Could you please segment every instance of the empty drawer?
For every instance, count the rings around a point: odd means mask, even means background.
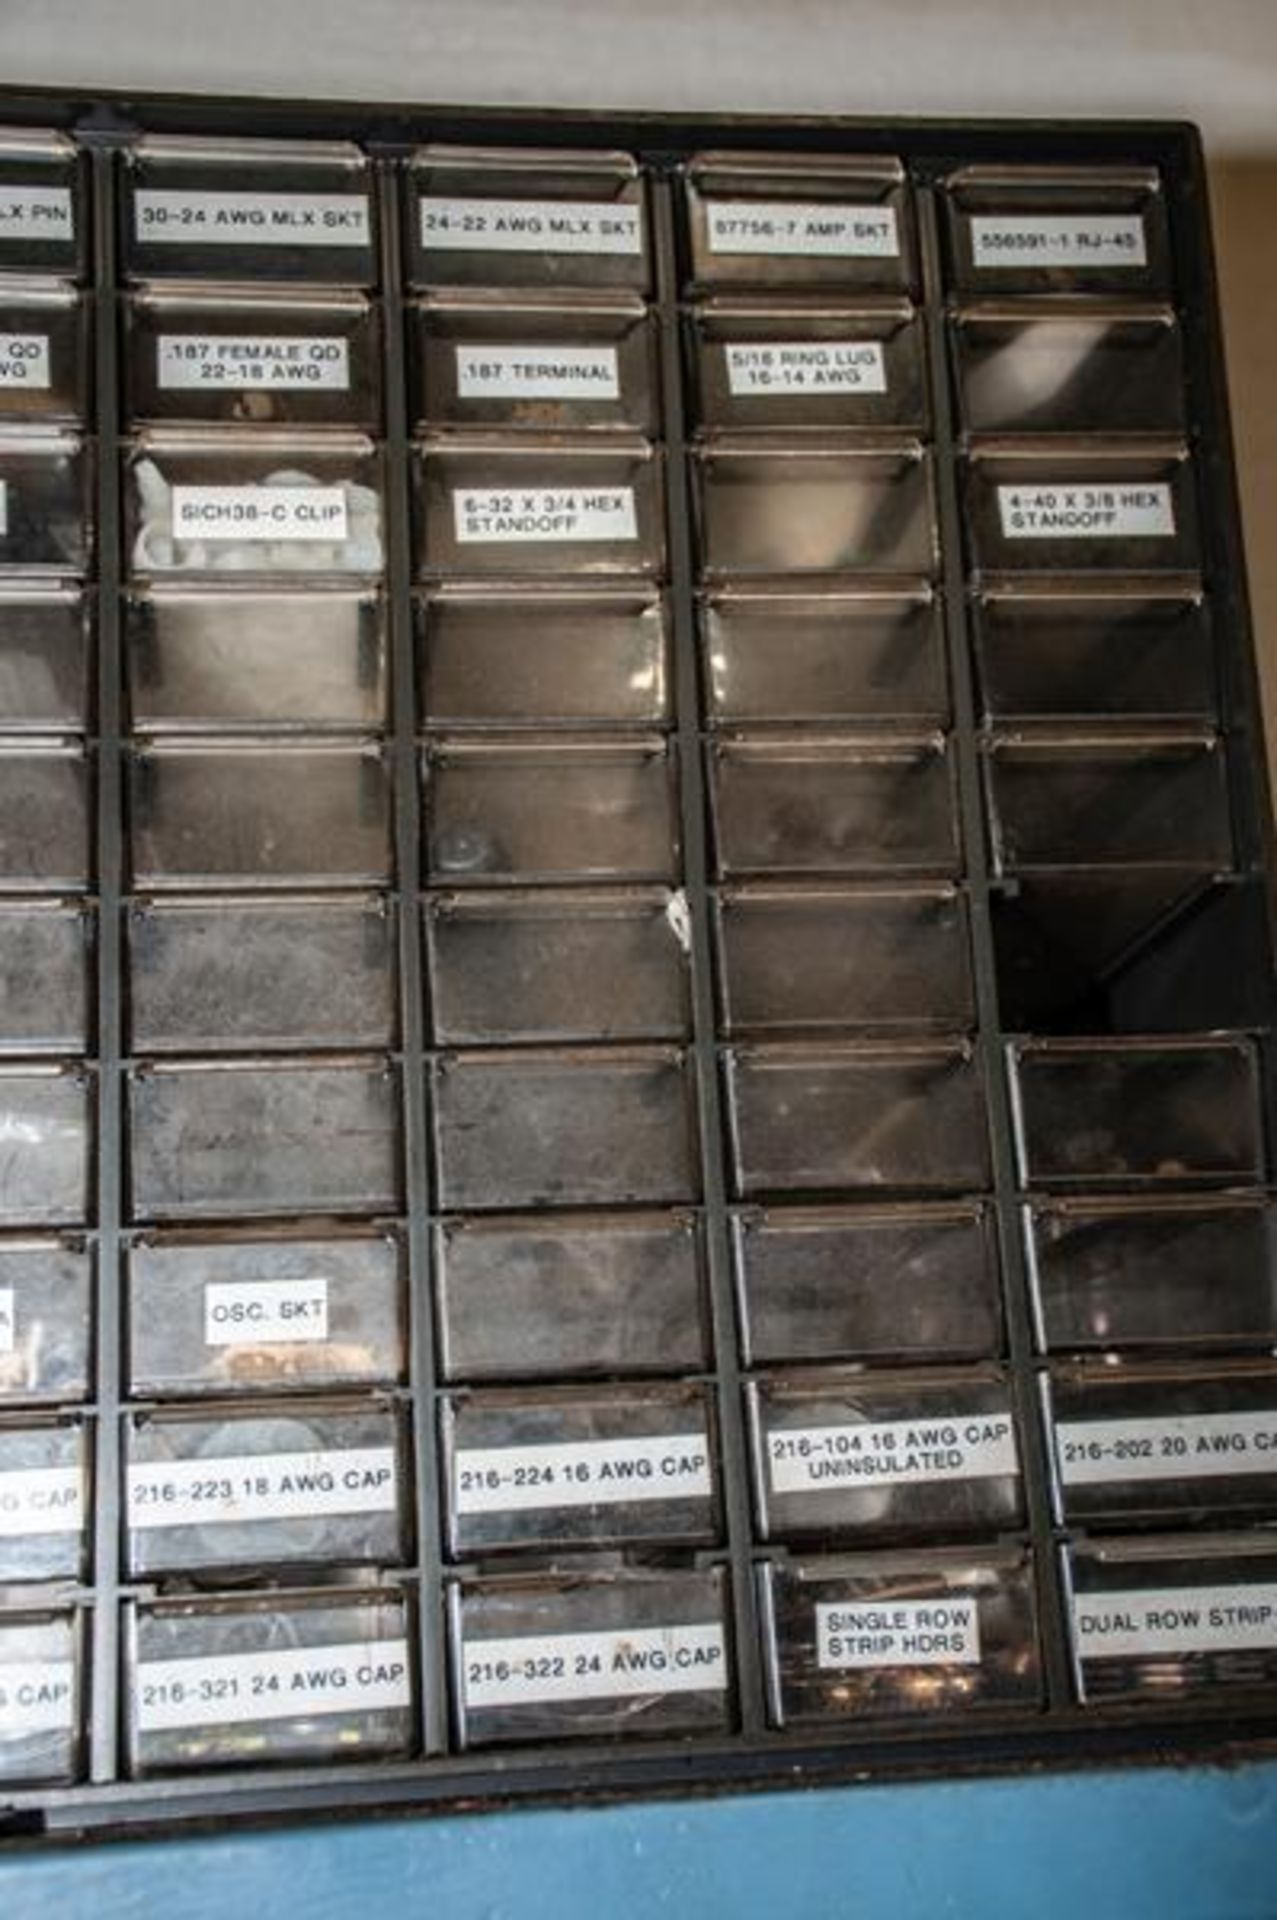
[[[159,740],[132,752],[128,769],[133,878],[138,887],[316,885],[374,885],[389,878],[390,853],[388,783],[384,760],[375,745],[363,742],[193,740],[181,743]]]
[[[416,409],[421,424],[569,430],[601,426],[653,431],[656,412],[656,369],[652,323],[643,300],[636,295],[605,302],[595,297],[549,293],[519,301],[506,294],[482,291],[466,295],[433,295],[420,300],[409,314],[416,356]]]
[[[26,1613],[0,1612],[0,1780],[12,1785],[47,1781],[70,1782],[80,1769],[83,1654],[78,1616],[72,1612]]]
[[[905,1375],[813,1372],[759,1379],[746,1388],[754,1444],[760,1531],[767,1539],[801,1536],[940,1539],[973,1533],[994,1534],[1022,1523],[1023,1507],[1016,1437],[1008,1385],[998,1372],[990,1369]]]
[[[299,1403],[284,1410],[220,1408],[133,1416],[125,1428],[127,1563],[133,1574],[278,1566],[395,1565],[407,1554],[409,1500],[401,1421],[391,1408]]]
[[[763,1596],[771,1624],[766,1647],[774,1719],[784,1726],[848,1724],[865,1717],[911,1719],[1036,1705],[1041,1695],[1041,1680],[1030,1569],[1019,1551],[996,1549],[976,1554],[951,1549],[928,1554],[867,1555],[763,1567]]]
[[[967,1190],[983,1186],[988,1180],[988,1151],[983,1097],[977,1065],[964,1043],[906,1045],[827,1043],[730,1049],[726,1059],[735,1183],[740,1195],[886,1188]]]
[[[302,594],[279,591],[250,593],[221,586],[200,590],[163,584],[126,602],[128,666],[133,722],[155,731],[248,727],[373,729],[385,723],[386,673],[382,608],[376,596],[334,588]]]
[[[953,887],[795,888],[757,885],[719,890],[717,909],[724,1028],[731,1032],[912,1029],[967,1030],[974,1018],[965,899]]]
[[[1040,302],[1030,305],[983,303],[958,310],[952,333],[963,419],[971,431],[1177,432],[1184,430],[1183,367],[1178,325],[1171,307],[1131,308],[1096,303]]]
[[[0,1065],[0,1137],[6,1145],[0,1164],[0,1225],[79,1224],[88,1220],[92,1179],[91,1165],[93,1085],[89,1072],[77,1066]]]
[[[664,610],[654,590],[612,591],[566,586],[536,591],[494,584],[488,587],[457,586],[433,591],[418,608],[418,638],[422,716],[427,722],[447,726],[589,725],[595,723],[660,724],[671,709]]]
[[[937,563],[930,457],[921,444],[913,440],[861,445],[815,441],[781,447],[761,435],[706,443],[695,459],[702,561],[710,575],[792,574],[845,572],[932,576]]]
[[[395,1212],[399,1200],[398,1089],[394,1071],[378,1061],[329,1060],[317,1065],[263,1061],[135,1068],[129,1083],[133,1206],[138,1219],[173,1219],[246,1215]]]
[[[694,157],[685,169],[692,272],[695,281],[711,287],[906,288],[914,274],[910,199],[902,163],[888,156],[709,152]]]
[[[456,1560],[516,1549],[543,1551],[628,1544],[710,1544],[718,1532],[716,1442],[706,1390],[657,1387],[624,1390],[614,1386],[603,1390],[527,1390],[453,1395],[443,1404],[442,1433],[447,1483],[449,1553]]]
[[[1199,564],[1193,474],[1185,447],[1178,443],[1128,449],[1119,441],[1074,442],[1053,451],[1049,441],[1033,438],[974,451],[965,472],[965,499],[973,561],[979,571],[1044,573],[1054,569],[1106,572],[1190,571]]]
[[[666,742],[657,735],[619,741],[600,736],[566,736],[555,744],[445,738],[426,750],[425,762],[429,876],[443,884],[588,880],[655,881],[676,879],[678,851],[673,768]]]
[[[134,1243],[128,1254],[128,1342],[130,1391],[156,1397],[396,1384],[405,1372],[404,1305],[400,1247],[392,1237],[252,1239],[240,1235],[215,1239],[171,1238]]]
[[[408,1603],[398,1593],[370,1592],[341,1595],[324,1593],[132,1603],[126,1615],[127,1674],[126,1719],[130,1774],[224,1765],[258,1766],[264,1763],[336,1763],[409,1754],[416,1741]]]
[[[24,1423],[10,1422],[0,1425],[0,1582],[74,1581],[85,1577],[90,1513],[90,1451],[86,1428],[79,1422],[34,1421],[29,1418]]]
[[[90,461],[83,440],[69,432],[7,430],[0,438],[0,569],[76,574],[86,569],[91,548]]]
[[[0,894],[0,1049],[17,1052],[85,1052],[88,1033],[87,989],[89,960],[92,950],[92,922],[80,904],[49,899],[6,899]]]
[[[1203,1039],[1161,1043],[1121,1040],[1102,1045],[1080,1041],[1019,1041],[1011,1047],[1021,1177],[1026,1183],[1059,1186],[1242,1181],[1261,1179],[1263,1163],[1256,1056],[1251,1041]]]
[[[929,592],[805,593],[761,584],[753,588],[729,588],[707,594],[701,610],[701,641],[707,704],[713,719],[743,722],[772,720],[841,722],[895,720],[940,726],[947,719],[949,706],[940,605]]]
[[[265,900],[230,896],[210,905],[203,897],[132,904],[127,915],[133,1047],[149,1052],[295,1048],[386,1048],[395,1034],[395,920],[388,903],[380,897]]]
[[[982,1205],[957,1205],[811,1210],[795,1208],[737,1214],[732,1223],[744,1358],[748,1366],[826,1360],[963,1360],[995,1357],[1002,1340],[1000,1295],[991,1224]]]
[[[700,421],[709,427],[924,428],[928,415],[919,321],[908,302],[860,306],[735,299],[714,299],[698,304],[692,315],[696,379],[696,407]]]
[[[565,1738],[636,1738],[726,1731],[733,1716],[725,1575],[718,1569],[674,1572],[606,1570],[471,1581],[448,1588],[454,1679],[461,1742],[465,1746]]]
[[[0,891],[39,888],[80,889],[87,884],[90,869],[88,767],[83,747],[63,742],[30,740],[0,744]]]
[[[1171,282],[1166,210],[1159,177],[1153,169],[984,165],[965,168],[947,182],[951,267],[955,284],[964,291],[990,293],[1106,292],[1134,296],[1167,290]]]
[[[445,1044],[503,1041],[643,1040],[683,1037],[689,1026],[686,904],[682,896],[662,892],[592,892],[435,895],[426,911],[435,1035]]]
[[[85,298],[69,287],[30,287],[0,292],[0,420],[78,420],[84,417],[88,371],[88,334]]]
[[[980,596],[975,603],[975,638],[984,710],[989,717],[1060,718],[1119,715],[1126,718],[1214,717],[1218,701],[1209,615],[1200,595],[1174,592],[1159,595],[1142,588],[1121,597],[1083,588],[1039,591],[1022,587],[1003,594]]]
[[[708,1355],[699,1232],[691,1215],[619,1214],[444,1221],[437,1230],[435,1276],[443,1373],[450,1380],[546,1379],[698,1370]]]
[[[0,590],[0,722],[6,730],[21,728],[73,730],[86,727],[88,721],[92,623],[90,606],[80,589],[66,586],[11,585]]]
[[[6,1240],[0,1244],[0,1402],[84,1399],[88,1393],[90,1357],[93,1350],[92,1257],[82,1244],[54,1239]]]
[[[761,734],[720,737],[710,748],[711,801],[719,872],[727,877],[750,874],[847,874],[904,871],[950,873],[959,870],[956,812],[947,740],[942,736]]]
[[[440,1201],[447,1208],[486,1210],[547,1206],[585,1206],[676,1203],[696,1198],[700,1178],[693,1155],[691,1081],[685,1056],[673,1049],[631,1047],[572,1052],[466,1052],[440,1057],[435,1070],[435,1117]]]

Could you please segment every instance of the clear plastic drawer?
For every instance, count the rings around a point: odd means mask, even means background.
[[[978,596],[974,604],[975,642],[984,710],[990,718],[1062,719],[1105,716],[1132,719],[1214,718],[1219,704],[1208,607],[1199,592],[1173,585],[1163,591],[1147,580],[1118,595],[1081,582],[1022,583],[1007,590]]]
[[[84,1677],[84,1658],[79,1617],[71,1611],[31,1613],[0,1611],[0,1781],[14,1785],[38,1782],[68,1783],[79,1775],[82,1758],[81,1711]]]
[[[818,153],[806,154],[706,152],[687,163],[686,184],[692,272],[695,282],[711,287],[901,289],[912,285],[914,274],[911,203],[903,166],[893,157]]]
[[[91,461],[82,438],[69,431],[6,428],[0,435],[0,573],[36,572],[77,575],[86,569],[91,551],[93,520],[90,502]]]
[[[951,263],[956,287],[971,293],[1107,293],[1135,297],[1169,290],[1171,276],[1166,206],[1158,173],[1150,168],[1124,168],[979,165],[961,169],[947,182]]]
[[[91,1457],[87,1428],[78,1420],[31,1419],[15,1418],[0,1424],[0,1583],[76,1581],[85,1576],[91,1527]]]
[[[1122,438],[1061,441],[1057,447],[1042,436],[977,445],[965,463],[964,496],[973,564],[979,573],[1038,574],[1072,570],[1097,574],[1187,572],[1199,565],[1194,474],[1186,447],[1178,441],[1125,444]]]
[[[1182,351],[1175,311],[1170,306],[1136,308],[1109,303],[1040,301],[1032,303],[978,303],[957,310],[952,335],[963,421],[973,432],[1181,432],[1185,428]]]
[[[80,1053],[88,1048],[89,967],[93,949],[93,923],[81,902],[39,898],[7,898],[0,893],[0,1051]]]
[[[31,128],[5,127],[0,134],[0,268],[9,273],[78,277],[88,260],[91,217],[87,189],[87,155],[79,152],[67,134]]]
[[[0,1064],[0,1137],[6,1145],[0,1164],[0,1225],[82,1224],[88,1221],[92,1189],[93,1083],[91,1072],[80,1065]]]
[[[416,412],[421,425],[572,431],[581,427],[628,428],[649,434],[656,429],[656,369],[653,327],[645,302],[636,295],[604,301],[596,297],[549,292],[525,298],[489,291],[427,296],[417,302],[409,315],[416,356]]]
[[[706,427],[777,428],[925,428],[929,410],[923,367],[920,319],[908,301],[844,307],[831,302],[712,298],[696,305],[691,320],[695,353],[696,412]]]
[[[0,1240],[0,1404],[47,1400],[71,1402],[87,1398],[93,1339],[93,1258],[83,1244],[69,1237]]]
[[[80,421],[84,416],[88,389],[89,341],[85,297],[71,287],[0,287],[0,420],[9,423],[24,420]],[[4,185],[0,181],[0,207],[5,199]],[[0,258],[5,244],[0,239]]]
[[[91,604],[78,586],[13,584],[0,588],[0,723],[6,731],[20,729],[72,730],[86,727],[89,715],[92,620]]]
[[[932,576],[938,561],[930,455],[918,440],[854,443],[812,438],[781,447],[763,434],[723,438],[703,444],[694,461],[703,564],[710,575],[857,573]]]

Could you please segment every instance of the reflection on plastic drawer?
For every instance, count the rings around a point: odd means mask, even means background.
[[[82,748],[62,741],[29,741],[0,744],[0,891],[40,888],[79,889],[87,884],[89,869],[89,815],[87,762]]]
[[[0,589],[0,724],[7,730],[18,728],[74,729],[84,727],[88,717],[91,615],[80,588],[33,585]]]
[[[677,878],[677,836],[672,763],[664,739],[654,735],[619,741],[599,736],[566,736],[554,744],[522,744],[515,738],[471,742],[459,737],[438,741],[426,754],[429,872],[435,881],[447,884],[581,880],[663,881]]]
[[[1033,1203],[1026,1217],[1041,1344],[1055,1350],[1219,1344],[1277,1347],[1277,1283],[1271,1212],[1259,1197],[1232,1196],[1227,1199],[1071,1200]]]
[[[77,1776],[80,1760],[81,1643],[76,1615],[69,1613],[20,1613],[0,1612],[0,1781],[11,1784],[49,1781],[68,1782]]]
[[[1155,583],[1144,583],[1120,597],[1078,584],[1073,587],[1027,583],[1007,592],[980,596],[975,603],[975,638],[984,708],[990,717],[1055,717],[1120,715],[1126,718],[1214,717],[1217,701],[1209,617],[1201,595],[1176,589],[1158,593]]]
[[[1072,1545],[1067,1557],[1075,1673],[1080,1698],[1093,1703],[1115,1701],[1164,1707],[1196,1695],[1244,1694],[1248,1701],[1257,1690],[1277,1687],[1277,1554],[1264,1534],[1245,1536],[1121,1540]]]
[[[159,731],[206,727],[275,726],[293,728],[376,727],[384,721],[386,672],[382,606],[376,597],[335,588],[309,593],[247,593],[222,586],[199,590],[162,584],[126,602],[132,712],[135,724]]]
[[[957,830],[947,743],[943,737],[878,734],[812,735],[798,733],[722,737],[711,747],[711,791],[719,871],[726,876],[755,873],[831,874],[882,871],[954,872],[958,866]]]
[[[643,184],[638,165],[628,154],[614,152],[431,146],[418,151],[411,164],[410,269],[415,284],[536,288],[560,286],[594,289],[646,289],[648,279]]]
[[[388,776],[378,748],[363,742],[272,741],[194,740],[186,745],[157,741],[132,753],[128,768],[134,880],[141,887],[313,885],[374,885],[389,878]]]
[[[422,298],[412,311],[417,367],[417,414],[421,424],[559,429],[604,426],[653,431],[656,415],[654,338],[645,303],[637,295],[604,302],[587,296],[548,293],[519,301],[504,293],[482,292]]]
[[[86,202],[85,155],[79,154],[70,138],[62,133],[7,126],[0,135],[0,265],[5,271],[76,276],[85,267],[90,223]]]
[[[83,1052],[87,1044],[87,978],[92,926],[81,904],[50,899],[5,899],[0,895],[0,1049],[16,1052]]]
[[[684,1055],[673,1048],[635,1047],[569,1052],[467,1052],[443,1056],[436,1065],[435,1104],[440,1200],[446,1208],[486,1210],[527,1207],[680,1203],[696,1198],[700,1180],[693,1160],[691,1080]]]
[[[927,1028],[965,1031],[974,1020],[965,899],[952,887],[883,885],[879,887],[802,889],[755,885],[720,890],[717,903],[723,1025],[730,1032]]]
[[[1261,1178],[1262,1158],[1256,1054],[1249,1039],[1204,1039],[1180,1041],[1113,1040],[1101,1045],[1083,1040],[1018,1041],[1011,1046],[1019,1154],[1023,1181],[1051,1186],[1164,1182],[1250,1180]]]
[[[128,1565],[134,1574],[268,1565],[397,1564],[407,1552],[407,1486],[402,1428],[398,1415],[387,1407],[342,1407],[340,1401],[246,1411],[233,1407],[134,1415],[125,1428]]]
[[[273,575],[377,574],[383,565],[381,464],[372,442],[359,436],[311,435],[262,428],[214,437],[154,429],[138,442],[129,458],[125,489],[126,541],[133,576],[222,573]]]
[[[337,142],[219,141],[177,137],[139,140],[126,156],[125,259],[132,275],[247,281],[306,281],[327,284],[365,285],[376,279],[375,238],[369,165],[355,146]]]
[[[1165,206],[1157,173],[1153,169],[1019,166],[973,166],[956,173],[948,182],[952,268],[956,285],[969,292],[1107,292],[1133,296],[1166,290],[1171,280]]]
[[[700,617],[707,700],[712,717],[724,720],[820,720],[827,722],[888,719],[942,725],[949,707],[940,607],[928,590],[917,591],[888,587],[862,593],[826,592],[813,595],[761,584],[749,589],[725,588],[706,595]]]
[[[212,904],[201,898],[133,904],[128,915],[132,1042],[137,1050],[162,1052],[270,1048],[385,1048],[394,1038],[394,918],[386,901],[378,897],[320,897],[277,900],[229,897]]]
[[[76,573],[85,570],[89,555],[91,521],[89,503],[90,461],[79,436],[65,432],[9,429],[0,436],[0,568]]]
[[[529,593],[526,587],[504,589],[497,583],[475,590],[460,586],[437,588],[417,609],[422,715],[427,721],[447,725],[589,724],[596,722],[660,723],[669,712],[666,630],[662,604],[651,590],[604,591],[566,586]]]
[[[709,1404],[704,1388],[649,1387],[626,1390],[613,1386],[604,1390],[572,1389],[454,1394],[443,1404],[442,1429],[447,1485],[449,1554],[456,1560],[507,1550],[655,1543],[710,1544],[718,1530],[716,1446]]]
[[[89,1074],[79,1066],[0,1065],[0,1225],[79,1224],[87,1220],[90,1188],[91,1101],[92,1085]]]
[[[86,1430],[79,1422],[28,1422],[0,1424],[0,1582],[71,1580],[84,1576],[89,1526],[90,1455]]]
[[[1192,1523],[1271,1519],[1277,1512],[1277,1369],[1269,1362],[1220,1362],[1211,1373],[1162,1364],[1117,1364],[1095,1361],[1053,1367],[1049,1392],[1061,1511],[1066,1523],[1086,1525]]]
[[[138,1218],[175,1219],[209,1216],[395,1211],[398,1199],[397,1090],[394,1074],[384,1062],[329,1059],[318,1065],[252,1061],[135,1069],[129,1082],[133,1203]]]
[[[130,1772],[136,1775],[193,1767],[384,1758],[410,1753],[414,1744],[413,1686],[407,1602],[397,1594],[376,1591],[137,1603],[126,1614],[128,1658],[127,1734]]]
[[[702,1285],[700,1237],[690,1215],[623,1214],[443,1221],[436,1233],[436,1278],[442,1371],[450,1381],[695,1371],[707,1362],[707,1333]]]
[[[79,420],[85,411],[88,356],[86,318],[81,296],[70,288],[28,288],[0,291],[0,418],[5,420],[34,419]],[[0,184],[0,203],[5,195]]]
[[[660,575],[664,564],[664,521],[660,485],[660,456],[647,441],[612,435],[596,440],[459,437],[427,440],[420,454],[420,570],[426,574],[558,576],[592,574]]]
[[[972,452],[965,471],[965,499],[974,563],[981,570],[1040,573],[1054,569],[1142,571],[1191,570],[1197,563],[1197,525],[1192,470],[1183,444],[1157,441],[1130,450],[1119,440],[1071,441],[1056,448],[1039,438],[995,443]]]
[[[701,542],[704,565],[711,574],[807,573],[844,571],[931,576],[937,560],[929,453],[915,440],[853,447],[837,440],[779,447],[762,435],[708,443],[696,457]]]
[[[902,288],[911,284],[913,243],[908,191],[901,163],[890,157],[829,154],[720,153],[698,155],[687,167],[687,203],[694,280],[711,286]]]
[[[194,1238],[188,1235],[135,1244],[128,1257],[128,1343],[131,1392],[143,1395],[225,1394],[264,1389],[394,1384],[402,1377],[405,1362],[400,1248],[394,1238]]]
[[[918,318],[908,302],[854,306],[737,299],[710,299],[696,306],[692,318],[696,356],[697,406],[701,423],[713,427],[924,427],[928,414]]]
[[[477,893],[433,896],[426,917],[435,1036],[446,1044],[504,1041],[642,1040],[682,1037],[689,1025],[687,966],[687,906],[680,893],[631,890],[604,892]]]
[[[952,1549],[928,1554],[867,1555],[763,1567],[763,1602],[771,1618],[767,1652],[773,1716],[780,1725],[830,1724],[865,1717],[924,1716],[1036,1705],[1042,1688],[1028,1560],[1015,1549],[970,1553]]]
[[[1184,426],[1182,353],[1177,322],[1172,307],[1132,308],[1117,305],[1039,302],[1034,305],[983,303],[961,309],[955,316],[953,339],[964,421],[970,431],[1014,431],[1179,432]]]
[[[129,410],[134,421],[180,420],[264,424],[330,425],[375,428],[380,420],[379,336],[369,300],[355,293],[314,296],[266,291],[184,293],[151,289],[136,296],[128,312],[127,374]]]
[[[967,1190],[982,1187],[988,1180],[988,1152],[983,1097],[977,1064],[965,1043],[827,1043],[730,1049],[726,1057],[735,1181],[741,1195],[867,1188]]]
[[[82,1245],[50,1239],[0,1241],[0,1402],[48,1399],[72,1401],[84,1398],[88,1391],[92,1325],[92,1258]]]
[[[827,1360],[977,1359],[995,1356],[1001,1344],[1001,1311],[991,1222],[981,1204],[748,1212],[735,1216],[733,1226],[743,1348],[747,1365]]]
[[[764,1378],[746,1387],[755,1447],[759,1524],[764,1537],[866,1535],[871,1537],[940,1539],[976,1532],[994,1533],[1021,1524],[1023,1508],[1016,1439],[1008,1385],[995,1369],[889,1375],[810,1373]]]
[[[995,857],[1003,872],[1057,866],[1170,865],[1179,869],[1228,867],[1232,857],[1225,758],[1221,740],[1213,733],[1175,733],[1165,730],[1138,734],[1001,733],[991,741],[986,762]]]
[[[540,1575],[466,1582],[450,1587],[449,1602],[458,1721],[464,1746],[568,1737],[601,1738],[724,1732],[732,1721],[726,1582],[722,1571],[715,1570],[674,1572],[636,1571]]]

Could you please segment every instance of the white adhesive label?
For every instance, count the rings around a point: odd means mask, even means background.
[[[474,1641],[464,1649],[464,1700],[468,1710],[567,1701],[724,1690],[727,1684],[726,1646],[721,1624],[699,1624]]]
[[[47,335],[5,333],[0,333],[0,389],[24,389],[32,391],[47,391],[51,384],[49,339]]]
[[[1009,1476],[1019,1472],[1012,1421],[1008,1415],[984,1414],[958,1418],[774,1430],[767,1437],[771,1487],[776,1494],[812,1492],[846,1487],[912,1484]]]
[[[205,1344],[211,1347],[225,1347],[253,1343],[300,1343],[325,1341],[328,1337],[328,1281],[322,1277],[272,1281],[208,1283],[204,1291]]]
[[[78,1466],[0,1471],[0,1538],[15,1538],[76,1532],[81,1528],[83,1513],[83,1473]]]
[[[400,1709],[411,1706],[411,1686],[407,1644],[404,1640],[281,1648],[263,1652],[197,1656],[140,1663],[135,1684],[135,1711],[138,1730],[149,1733],[197,1727]]]
[[[232,336],[160,335],[157,344],[157,371],[159,388],[184,390],[224,388],[270,390],[288,387],[303,390],[347,391],[349,387],[349,354],[346,340],[319,336]]]
[[[887,387],[883,350],[878,342],[823,341],[786,343],[728,344],[725,349],[729,389],[733,395],[812,394],[855,392],[886,393]]]
[[[1026,538],[1169,537],[1177,532],[1171,490],[1167,483],[1123,484],[1085,483],[1074,485],[999,485],[997,494],[1002,533],[1008,539]]]
[[[640,209],[632,204],[601,202],[456,199],[426,196],[420,200],[420,231],[422,246],[434,250],[516,252],[540,252],[640,256],[643,244]]]
[[[142,242],[189,244],[281,244],[289,246],[365,246],[370,238],[368,203],[365,195],[151,189],[139,188],[134,195],[136,237]]]
[[[339,543],[347,539],[346,491],[341,487],[297,486],[175,486],[172,490],[172,533],[176,540],[233,541],[301,541]]]
[[[628,1437],[605,1441],[459,1450],[454,1464],[455,1503],[458,1513],[508,1512],[708,1496],[712,1489],[706,1436],[702,1433]]]
[[[390,1446],[306,1452],[215,1457],[210,1459],[131,1464],[128,1471],[128,1517],[130,1526],[146,1528],[322,1517],[395,1511],[397,1490],[395,1452]]]
[[[504,398],[617,399],[620,393],[617,351],[612,347],[456,347],[457,389],[460,399]]]
[[[1067,1485],[1088,1485],[1185,1477],[1214,1477],[1254,1473],[1277,1473],[1277,1411],[1267,1412],[1151,1417],[1104,1421],[1063,1422],[1056,1428],[1061,1475]]]
[[[1084,1659],[1277,1649],[1277,1583],[1253,1583],[1229,1585],[1120,1591],[1073,1597],[1074,1639],[1079,1656]]]
[[[74,1719],[75,1675],[73,1665],[66,1661],[0,1661],[0,1732],[9,1737],[42,1733],[61,1733],[70,1731]]]
[[[636,540],[637,525],[634,489],[627,487],[597,489],[462,489],[453,493],[455,533],[459,543],[552,543]]]
[[[896,1601],[816,1604],[817,1663],[820,1667],[844,1670],[961,1665],[977,1665],[980,1660],[978,1609],[974,1600]]]
[[[67,187],[0,185],[0,240],[70,241],[74,235],[71,189]]]
[[[716,254],[793,256],[895,258],[900,252],[896,212],[889,206],[763,201],[717,201],[710,202],[707,210],[709,251]]]
[[[15,1291],[12,1287],[0,1288],[0,1353],[11,1353],[15,1350],[17,1337],[17,1321]]]
[[[1017,267],[1061,268],[1112,267],[1142,268],[1147,265],[1147,250],[1143,218],[1137,214],[1127,215],[1027,215],[973,216],[970,223],[973,265],[978,269]]]

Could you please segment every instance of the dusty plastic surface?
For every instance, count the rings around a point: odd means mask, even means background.
[[[92,621],[92,604],[77,587],[7,583],[0,585],[0,721],[6,729],[69,729],[83,726],[88,716]]]
[[[78,1052],[86,1049],[89,1028],[88,981],[94,943],[94,921],[79,902],[39,898],[7,899],[0,893],[0,1049],[17,1052]]]
[[[36,1782],[68,1783],[77,1774],[81,1749],[80,1718],[83,1655],[80,1629],[72,1612],[6,1612],[0,1615],[0,1780],[13,1785]]]
[[[91,1454],[87,1428],[77,1420],[14,1415],[0,1423],[0,1583],[72,1581],[84,1578],[89,1550]]]
[[[0,1242],[0,1405],[49,1400],[73,1402],[88,1397],[93,1346],[93,1255],[70,1237],[66,1239],[10,1239]]]
[[[653,324],[644,302],[636,296],[610,300],[546,292],[535,298],[485,292],[431,296],[419,301],[410,313],[416,415],[421,423],[462,427],[525,428],[537,431],[608,427],[650,432],[656,425],[656,373]]]

